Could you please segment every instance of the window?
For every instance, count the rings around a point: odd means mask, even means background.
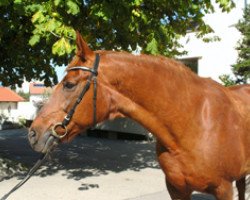
[[[200,58],[201,57],[194,57],[192,58],[187,58],[179,59],[179,61],[180,61],[190,68],[193,72],[198,73],[198,62]]]

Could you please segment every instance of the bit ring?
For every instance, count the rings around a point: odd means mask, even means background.
[[[68,131],[66,126],[61,123],[58,123],[54,125],[52,129],[52,133],[51,134],[57,138],[62,139],[63,138],[67,135]],[[56,132],[56,128],[57,128],[60,127],[65,130],[64,134],[59,134]]]

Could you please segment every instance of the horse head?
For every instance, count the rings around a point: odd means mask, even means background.
[[[59,84],[55,88],[51,96],[48,101],[39,112],[32,124],[28,135],[29,141],[33,149],[39,152],[47,152],[50,147],[58,143],[58,141],[63,142],[71,141],[76,135],[82,132],[96,123],[106,118],[109,113],[110,102],[108,92],[105,88],[99,81],[103,78],[98,75],[98,82],[96,82],[99,69],[102,64],[99,60],[99,55],[91,50],[78,32],[76,41],[77,47],[77,51],[75,56],[66,69],[67,74]]]

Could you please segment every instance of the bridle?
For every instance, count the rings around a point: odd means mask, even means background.
[[[67,69],[67,72],[75,70],[81,70],[86,71],[91,73],[87,80],[87,81],[81,92],[76,101],[70,110],[64,118],[65,119],[61,122],[55,124],[52,128],[52,132],[51,134],[57,138],[60,139],[64,138],[68,133],[67,126],[71,120],[79,103],[81,102],[84,96],[89,89],[92,81],[93,79],[93,93],[94,91],[93,98],[93,127],[96,123],[96,108],[97,88],[97,83],[98,69],[100,58],[100,56],[97,52],[95,55],[95,61],[92,68],[84,66],[78,66],[72,67]],[[62,134],[58,134],[56,130],[56,129],[60,128],[59,127],[64,130],[64,133]]]
[[[54,125],[52,129],[52,135],[58,139],[58,140],[63,138],[68,134],[67,127],[75,112],[76,108],[81,101],[88,90],[89,90],[92,79],[94,84],[93,106],[93,125],[97,124],[96,123],[96,108],[97,88],[97,81],[98,69],[100,58],[100,56],[97,52],[94,63],[93,68],[92,68],[84,66],[77,66],[67,69],[67,71],[77,70],[81,70],[91,72],[91,74],[88,78],[86,83],[84,87],[76,101],[70,110],[65,117],[63,121]],[[30,170],[24,179],[22,180],[7,193],[3,196],[0,200],[6,200],[9,196],[11,194],[21,187],[25,182],[29,180],[29,179],[44,162],[58,141],[57,140],[54,144],[49,147],[46,153],[42,155],[42,156],[35,164]],[[64,134],[58,134],[55,130],[59,127],[60,127],[64,130]]]

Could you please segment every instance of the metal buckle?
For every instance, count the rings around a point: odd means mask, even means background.
[[[54,125],[52,129],[52,135],[56,137],[57,138],[61,139],[65,137],[67,135],[68,131],[66,126],[61,123],[58,123]],[[57,128],[60,127],[65,130],[65,133],[61,135],[60,133],[60,135],[56,132],[56,128]]]

